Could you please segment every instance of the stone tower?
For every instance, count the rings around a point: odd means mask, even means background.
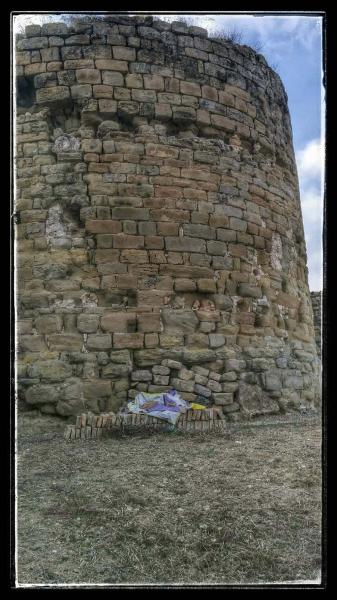
[[[261,56],[248,47],[208,38],[206,30],[176,22],[171,24],[142,17],[114,16],[99,22],[84,20],[69,26],[60,22],[28,27],[17,39],[16,186],[17,375],[20,398],[44,412],[70,416],[88,409],[96,412],[116,409],[139,391],[160,392],[174,387],[188,400],[221,407],[226,418],[235,419],[248,415],[273,413],[319,401],[319,370],[306,265],[306,251],[287,97],[280,79]]]

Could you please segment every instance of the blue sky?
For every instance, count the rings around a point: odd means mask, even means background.
[[[259,52],[264,55],[269,65],[277,70],[282,80],[288,96],[288,103],[292,122],[293,138],[300,184],[301,201],[307,249],[309,274],[309,285],[311,290],[316,291],[322,289],[322,242],[324,131],[322,126],[324,117],[324,90],[322,86],[322,17],[312,16],[308,13],[304,17],[295,14],[274,16],[262,15],[255,16],[244,14],[239,15],[210,13],[205,15],[189,14],[155,15],[166,20],[176,20],[182,17],[187,19],[191,24],[206,27],[210,33],[224,30],[228,32],[235,30],[242,33],[241,43],[260,47]],[[16,17],[19,26],[29,23],[37,23],[48,20],[61,20],[60,15],[47,14],[41,15],[27,12]]]

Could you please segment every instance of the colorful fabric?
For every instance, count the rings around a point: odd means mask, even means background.
[[[181,398],[176,390],[172,389],[164,393],[149,393],[141,392],[136,396],[134,401],[130,401],[127,405],[128,410],[133,413],[140,413],[144,414],[168,421],[175,425],[181,413],[185,412],[190,408],[190,404]]]

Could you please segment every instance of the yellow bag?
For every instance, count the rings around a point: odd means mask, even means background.
[[[204,410],[206,407],[203,405],[202,405],[195,403],[191,403],[191,405],[190,405],[192,409],[197,410]]]

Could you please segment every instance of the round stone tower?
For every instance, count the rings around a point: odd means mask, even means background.
[[[71,416],[87,409],[97,412],[117,409],[139,391],[159,392],[175,387],[185,399],[219,407],[229,419],[272,413],[318,402],[320,369],[316,349],[306,263],[306,251],[287,97],[280,79],[261,56],[246,46],[208,38],[206,30],[176,22],[170,24],[145,17],[112,16],[97,21],[86,19],[69,26],[60,22],[28,27],[17,39],[16,184],[17,373],[20,398],[45,412]]]

